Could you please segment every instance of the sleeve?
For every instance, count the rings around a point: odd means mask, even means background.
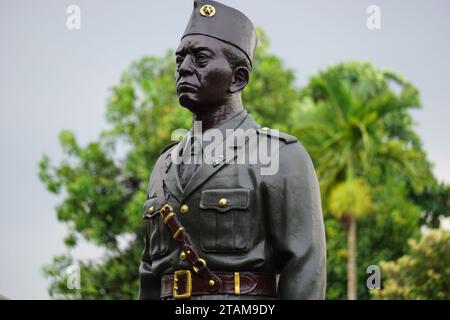
[[[140,279],[139,298],[141,300],[160,300],[160,285],[161,287],[160,280],[160,276],[155,275],[152,271],[151,264],[146,261],[142,260],[139,270]]]
[[[280,151],[280,161],[278,173],[267,177],[268,205],[269,232],[277,267],[280,273],[277,292],[279,299],[324,299],[326,284],[326,250],[324,226],[319,185],[313,164],[305,148],[299,143],[285,144]]]
[[[149,254],[150,249],[149,246],[150,242],[148,233],[147,222],[144,225],[144,248],[142,256],[142,260],[139,269],[140,284],[139,291],[139,300],[160,300],[160,295],[161,277],[155,273],[152,267],[152,261]],[[147,201],[150,195],[154,193],[154,184],[155,169],[159,167],[158,164],[161,160],[160,157],[154,167],[153,171],[149,180],[147,192]]]

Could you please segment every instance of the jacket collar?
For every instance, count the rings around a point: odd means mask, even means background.
[[[251,128],[257,129],[261,126],[244,110],[231,119],[222,124],[217,127],[223,134],[224,139],[220,141],[214,146],[215,150],[221,150],[225,151],[226,146],[225,142],[226,138],[227,129],[234,129],[238,128],[242,129],[237,132],[237,137],[238,145],[232,146],[231,152],[219,153],[214,159],[210,159],[201,164],[183,191],[181,184],[178,167],[180,164],[182,153],[192,133],[192,129],[184,136],[183,140],[172,149],[166,157],[166,161],[167,167],[164,176],[164,181],[168,190],[178,201],[182,202],[198,188],[223,167],[235,158],[240,149],[246,149],[241,147],[247,143],[248,139],[244,137],[245,131]],[[172,163],[175,159],[177,163]]]

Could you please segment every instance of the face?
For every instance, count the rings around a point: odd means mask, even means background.
[[[201,112],[209,108],[213,108],[222,104],[230,94],[229,89],[233,79],[233,71],[222,50],[223,46],[221,41],[207,36],[199,35],[190,35],[183,38],[176,52],[176,62],[177,66],[176,79],[177,92],[180,104],[194,113]]]

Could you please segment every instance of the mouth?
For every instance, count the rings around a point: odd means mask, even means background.
[[[195,86],[191,84],[186,82],[182,82],[177,85],[177,90],[179,93],[184,92],[197,92],[198,90],[199,89]]]

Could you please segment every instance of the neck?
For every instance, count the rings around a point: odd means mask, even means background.
[[[203,132],[207,130],[218,126],[225,121],[231,118],[241,111],[243,110],[242,100],[240,95],[238,96],[234,96],[232,97],[224,103],[220,105],[205,111],[193,114],[193,121],[201,121],[202,125],[202,130]]]

